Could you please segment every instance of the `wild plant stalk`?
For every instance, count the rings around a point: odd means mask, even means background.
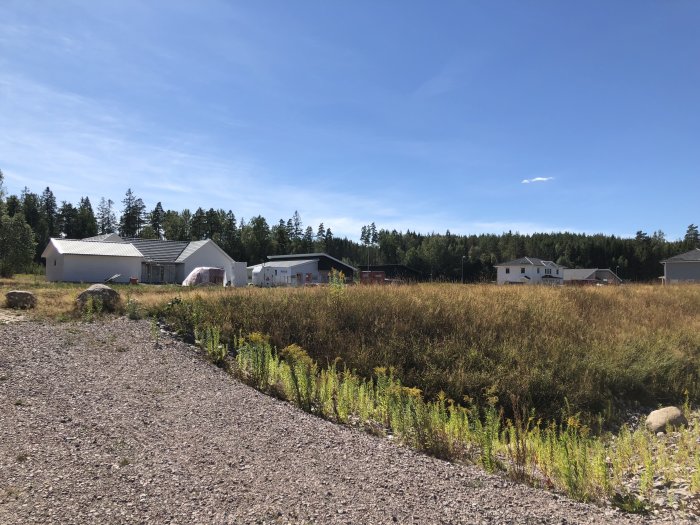
[[[434,401],[425,401],[419,390],[406,387],[385,368],[376,369],[373,379],[363,379],[347,369],[338,371],[336,363],[321,370],[299,345],[287,347],[278,355],[263,335],[253,334],[238,343],[236,359],[239,373],[257,388],[269,392],[275,384],[297,406],[325,418],[342,422],[353,422],[391,435],[407,445],[446,459],[474,460],[489,471],[504,470],[514,478],[558,489],[580,500],[603,500],[617,494],[622,494],[621,505],[638,510],[641,505],[626,491],[624,479],[639,468],[631,458],[642,457],[645,469],[642,489],[649,491],[654,476],[653,443],[643,429],[631,432],[624,426],[618,439],[613,442],[591,436],[588,429],[573,415],[560,425],[551,424],[543,427],[532,412],[521,407],[514,412],[520,414],[515,420],[508,419],[492,404],[481,412],[475,407],[458,406],[442,394]],[[695,473],[691,481],[691,491],[700,488],[700,477]],[[693,430],[687,430],[693,443]]]

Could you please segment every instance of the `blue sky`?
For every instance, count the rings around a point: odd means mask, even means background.
[[[662,229],[671,240],[682,236],[688,224],[700,222],[700,3],[692,0],[593,2],[529,1],[263,1],[3,1],[0,5],[0,164],[10,193],[51,187],[59,200],[77,201],[87,194],[95,207],[102,196],[120,203],[128,187],[151,208],[160,200],[166,209],[224,208],[246,218],[260,214],[273,224],[298,210],[305,225],[331,227],[335,234],[358,238],[361,226],[374,221],[380,227],[444,233],[567,231],[624,235]]]

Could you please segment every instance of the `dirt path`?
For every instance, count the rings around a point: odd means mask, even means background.
[[[438,461],[365,434],[315,418],[246,387],[199,358],[189,346],[163,335],[156,349],[148,323],[118,320],[101,323],[42,324],[29,322],[0,325],[0,524],[36,523],[358,523],[623,523],[643,521],[612,510],[573,502],[562,497],[509,482],[474,469]]]

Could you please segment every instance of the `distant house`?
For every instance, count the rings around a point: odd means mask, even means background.
[[[325,253],[308,253],[306,254],[295,254],[268,256],[269,261],[248,267],[249,282],[258,286],[298,286],[328,283],[331,270],[341,271],[345,276],[346,282],[351,282],[357,270],[353,267]]]
[[[495,265],[497,269],[497,284],[544,284],[557,285],[563,283],[563,273],[564,267],[552,262],[533,257],[524,257]]]
[[[688,252],[674,256],[661,262],[664,266],[664,275],[662,278],[664,284],[685,283],[700,283],[700,247]]]
[[[247,279],[244,263],[236,262],[211,240],[197,241],[175,241],[136,239],[123,239],[114,233],[106,237],[100,236],[81,240],[51,239],[42,255],[46,260],[46,273],[48,281],[102,282],[116,274],[120,275],[114,282],[129,282],[130,278],[135,278],[144,283],[160,284],[165,283],[181,283],[188,274],[196,267],[209,267],[222,268],[225,273],[225,281],[237,286],[245,286]]]
[[[563,284],[568,285],[620,285],[622,281],[617,274],[610,269],[569,269],[567,268],[563,270]]]

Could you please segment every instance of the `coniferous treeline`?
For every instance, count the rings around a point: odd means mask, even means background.
[[[193,240],[212,239],[234,259],[252,264],[264,261],[268,255],[295,253],[325,252],[352,265],[403,264],[423,273],[426,279],[470,282],[494,280],[496,263],[524,256],[531,256],[554,261],[570,268],[611,268],[627,280],[652,281],[662,274],[661,260],[681,252],[700,246],[698,226],[690,224],[683,240],[669,241],[660,230],[650,235],[639,230],[633,239],[601,234],[545,233],[526,235],[514,233],[470,235],[440,234],[420,234],[415,232],[378,229],[374,223],[362,227],[359,243],[345,238],[335,237],[330,228],[321,223],[317,228],[304,224],[298,212],[286,220],[270,223],[262,216],[238,219],[232,211],[222,209],[166,210],[159,201],[151,211],[129,188],[121,202],[118,221],[114,200],[101,198],[95,213],[88,197],[81,198],[77,206],[64,200],[59,203],[49,187],[39,195],[25,188],[20,195],[5,196],[2,190],[2,172],[0,172],[0,228],[11,223],[17,232],[26,224],[35,238],[30,250],[36,263],[51,237],[81,238],[115,232],[123,237],[158,238],[172,240]]]

